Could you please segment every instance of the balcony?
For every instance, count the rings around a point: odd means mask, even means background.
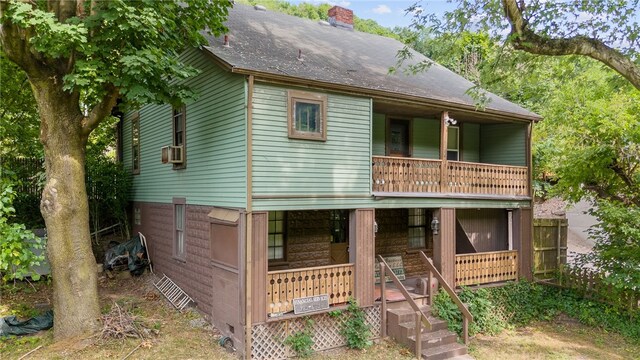
[[[418,196],[422,194],[460,194],[493,197],[525,198],[529,196],[529,175],[527,167],[442,160],[381,156],[372,156],[373,193],[404,193]]]

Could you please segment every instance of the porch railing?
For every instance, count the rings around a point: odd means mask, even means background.
[[[443,165],[442,160],[379,156],[372,156],[372,162],[373,192],[433,193],[451,193],[514,196],[527,196],[529,192],[529,176],[527,167],[453,161],[446,161]]]
[[[517,250],[511,250],[507,251],[502,251],[490,252],[456,255],[455,272],[455,282],[456,286],[469,285],[477,285],[518,279],[518,265]]]
[[[373,191],[388,192],[440,192],[441,170],[441,160],[436,160],[396,157],[372,156]]]
[[[267,310],[268,314],[287,312],[293,310],[293,299],[319,295],[328,294],[329,298],[329,305],[334,304],[345,303],[353,293],[355,269],[353,263],[344,264],[307,268],[303,268],[279,271],[272,271],[267,273]]]
[[[475,163],[455,161],[448,161],[447,174],[447,180],[445,184],[446,192],[477,194],[524,196],[528,195],[528,186],[529,180],[527,167]]]

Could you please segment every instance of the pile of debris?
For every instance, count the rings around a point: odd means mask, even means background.
[[[114,303],[109,313],[102,315],[103,328],[99,338],[104,341],[111,339],[116,339],[135,338],[146,339],[152,335],[156,335],[160,332],[148,326],[137,317],[133,315],[128,311],[123,309],[116,303]]]

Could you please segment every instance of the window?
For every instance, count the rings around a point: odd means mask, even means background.
[[[174,199],[174,256],[179,259],[184,260],[185,258],[185,221],[186,205],[184,199]]]
[[[288,93],[288,131],[290,139],[291,138],[326,141],[326,105],[327,99],[326,95],[316,94],[299,91],[290,90]]]
[[[424,209],[409,209],[408,216],[408,244],[409,248],[416,249],[420,249],[427,248],[427,211]]]
[[[181,153],[182,163],[174,163],[173,168],[176,169],[181,169],[186,167],[186,140],[185,136],[186,130],[186,107],[185,106],[178,108],[173,108],[172,112],[173,124],[173,146],[181,146]]]
[[[268,261],[284,261],[285,257],[286,215],[284,211],[269,211],[268,230]]]
[[[411,156],[411,120],[395,119],[389,119],[387,125],[387,156],[399,156],[406,157]]]
[[[332,238],[330,243],[344,243],[348,242],[348,233],[349,229],[348,220],[348,210],[332,210],[330,213],[330,229]]]
[[[447,151],[447,160],[459,161],[459,127],[449,126],[448,128]]]
[[[140,174],[140,134],[139,119],[139,115],[135,115],[131,120],[132,124],[132,174]]]

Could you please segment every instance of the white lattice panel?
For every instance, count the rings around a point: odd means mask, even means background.
[[[321,314],[282,320],[254,326],[252,332],[252,359],[284,359],[296,356],[294,352],[282,343],[290,335],[303,330],[308,319],[313,320],[312,331],[314,342],[313,351],[321,351],[339,347],[346,345],[346,341],[340,333],[343,324],[346,319],[345,316],[333,317],[326,313]],[[369,325],[372,335],[372,339],[378,338],[380,333],[380,307],[378,306],[363,308],[366,323]]]

